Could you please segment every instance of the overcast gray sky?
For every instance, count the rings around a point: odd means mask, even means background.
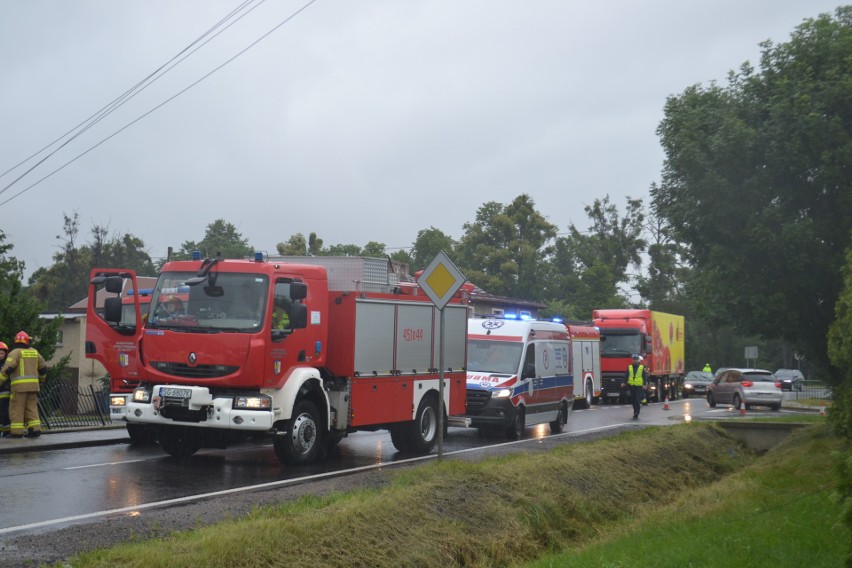
[[[296,233],[316,232],[325,244],[384,242],[390,251],[411,246],[419,230],[433,226],[457,239],[485,201],[508,203],[520,193],[530,193],[538,209],[563,232],[571,222],[584,229],[588,223],[582,207],[608,195],[623,212],[626,196],[647,198],[650,184],[658,180],[664,156],[655,132],[666,98],[695,83],[725,82],[727,73],[747,60],[757,64],[762,40],[784,43],[802,20],[835,10],[839,3],[820,0],[661,0],[596,2],[567,0],[317,0],[231,62],[137,122],[127,126],[228,61],[306,5],[310,0],[247,0],[255,9],[0,194],[0,227],[28,272],[50,264],[62,230],[63,213],[81,215],[80,244],[88,241],[92,225],[107,225],[113,234],[129,232],[143,239],[153,259],[164,257],[168,247],[202,239],[206,226],[220,217],[234,224],[254,248],[275,254],[275,245]],[[237,0],[0,0],[0,174],[71,130],[158,69],[244,3]],[[0,178],[0,191],[36,162],[32,160]],[[55,171],[102,141],[98,146],[61,170]]]

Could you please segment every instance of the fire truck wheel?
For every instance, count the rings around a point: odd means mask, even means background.
[[[518,407],[512,421],[506,431],[506,437],[511,440],[519,440],[522,438],[525,427],[525,413],[523,407]]]
[[[158,434],[158,440],[162,449],[171,456],[180,459],[188,458],[198,451],[201,445],[200,440],[200,433],[191,427],[172,426],[161,428]]]
[[[414,420],[397,424],[391,427],[391,438],[395,448],[402,453],[418,455],[430,452],[436,443],[438,427],[437,412],[437,398],[431,395],[424,397],[419,406]]]
[[[556,434],[561,433],[567,421],[567,417],[568,413],[567,408],[567,403],[563,402],[560,407],[558,413],[557,417],[555,421],[549,423],[551,433]]]
[[[300,400],[294,408],[291,420],[287,422],[284,433],[274,437],[273,444],[278,459],[283,463],[290,465],[302,465],[310,463],[316,460],[321,448],[321,433],[319,429],[321,416],[315,404],[308,400]]]

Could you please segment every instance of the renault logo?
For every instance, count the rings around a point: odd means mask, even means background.
[[[188,357],[188,361],[189,365],[193,366],[195,365],[197,361],[197,357],[195,353],[191,352]]]

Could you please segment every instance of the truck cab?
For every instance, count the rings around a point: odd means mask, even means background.
[[[526,426],[548,423],[553,433],[562,431],[573,404],[574,381],[570,366],[571,343],[565,325],[553,322],[490,318],[468,320],[467,415],[473,427],[505,433],[510,439],[520,439]]]

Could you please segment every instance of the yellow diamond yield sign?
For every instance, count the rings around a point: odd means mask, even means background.
[[[444,307],[465,282],[465,277],[443,252],[440,252],[425,270],[421,274],[417,281],[426,294],[439,309],[443,309]]]

